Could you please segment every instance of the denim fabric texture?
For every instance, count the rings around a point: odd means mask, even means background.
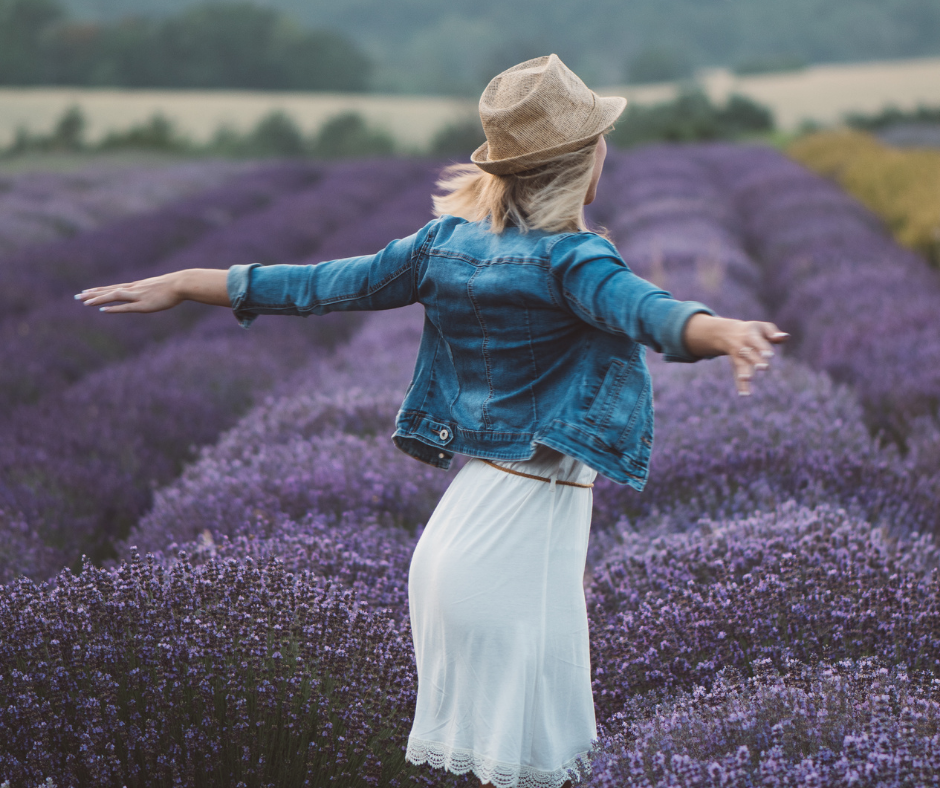
[[[260,314],[307,315],[343,310],[385,310],[419,302],[425,307],[424,328],[413,377],[395,422],[394,444],[414,458],[447,469],[455,453],[494,460],[529,459],[541,443],[579,460],[616,482],[642,490],[648,477],[654,420],[652,390],[644,345],[664,354],[666,361],[696,362],[681,342],[686,321],[696,312],[715,313],[700,302],[675,300],[669,293],[632,273],[610,241],[594,233],[490,232],[488,224],[443,215],[406,239],[395,240],[377,254],[307,265],[232,265],[226,284],[235,316],[245,328]]]

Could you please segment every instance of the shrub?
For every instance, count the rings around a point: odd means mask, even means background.
[[[827,505],[809,509],[783,503],[770,512],[734,521],[705,521],[695,531],[674,535],[624,535],[625,542],[595,572],[587,597],[591,620],[595,699],[603,720],[620,711],[631,695],[652,690],[692,689],[696,685],[710,686],[721,669],[729,666],[749,675],[755,660],[769,658],[782,669],[786,659],[855,659],[872,656],[907,669],[940,672],[940,575],[937,548],[930,536],[901,540],[887,539],[882,532]]]
[[[787,786],[876,786],[888,788],[931,784],[940,770],[940,681],[927,674],[912,674],[870,658],[809,665],[790,660],[779,672],[765,659],[754,662],[755,676],[743,681],[735,670],[723,669],[709,690],[701,687],[654,705],[649,698],[632,699],[626,712],[612,719],[613,733],[603,739],[607,749],[594,762],[594,775],[589,784],[598,788],[620,788],[627,785],[639,788],[720,788],[724,786],[752,786],[756,788],[783,788]]]
[[[16,784],[36,784],[50,777],[58,785],[128,786],[303,786],[325,782],[345,786],[404,785],[404,745],[415,696],[414,665],[408,630],[384,614],[363,611],[354,596],[317,583],[308,573],[290,574],[276,560],[259,567],[251,560],[213,560],[194,569],[184,554],[169,572],[135,555],[112,573],[85,565],[79,575],[63,572],[41,588],[23,578],[0,593],[0,656],[6,669],[0,675],[0,778]]]
[[[672,101],[649,106],[630,104],[608,138],[615,146],[626,147],[657,141],[684,142],[732,138],[749,133],[773,130],[773,118],[770,110],[743,96],[732,96],[724,106],[716,106],[700,88],[684,89],[677,98]]]
[[[912,418],[934,415],[940,402],[940,328],[935,317],[940,291],[940,277],[917,254],[896,244],[876,216],[835,184],[772,149],[755,146],[712,145],[688,153],[711,168],[717,184],[735,202],[739,234],[764,273],[761,292],[776,323],[794,336],[787,344],[787,352],[855,388],[865,408],[869,427],[905,446]]]
[[[475,119],[446,126],[439,130],[435,135],[429,147],[429,154],[439,156],[456,156],[467,157],[485,141],[485,135],[479,121]]]

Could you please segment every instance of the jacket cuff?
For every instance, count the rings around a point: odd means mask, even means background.
[[[694,301],[681,301],[668,314],[663,336],[664,360],[668,362],[676,362],[691,363],[704,358],[715,358],[715,356],[697,356],[690,353],[683,342],[683,333],[687,322],[694,314],[702,312],[713,316],[717,316],[714,311],[700,302]]]
[[[240,325],[247,329],[258,315],[245,306],[249,301],[249,293],[252,268],[260,267],[259,263],[241,264],[231,266],[228,271],[226,282],[227,290],[233,312]]]

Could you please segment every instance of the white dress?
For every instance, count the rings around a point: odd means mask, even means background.
[[[592,507],[592,490],[519,477],[471,458],[442,497],[416,547],[409,572],[409,602],[418,673],[416,714],[405,758],[413,764],[427,763],[461,775],[471,770],[480,781],[504,788],[560,788],[567,780],[580,781],[579,761],[589,752],[597,735],[591,686],[588,625],[583,582]],[[529,461],[498,462],[505,469],[584,484],[592,483],[597,473],[579,461],[541,445]]]

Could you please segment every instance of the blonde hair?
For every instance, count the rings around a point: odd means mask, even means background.
[[[474,222],[490,218],[491,232],[500,233],[509,225],[514,225],[524,233],[532,229],[554,232],[584,231],[588,229],[584,217],[584,201],[593,173],[597,140],[582,148],[559,156],[533,169],[510,175],[496,175],[485,172],[473,164],[455,164],[444,169],[436,186],[445,194],[433,196],[434,213],[438,216],[448,214]]]

